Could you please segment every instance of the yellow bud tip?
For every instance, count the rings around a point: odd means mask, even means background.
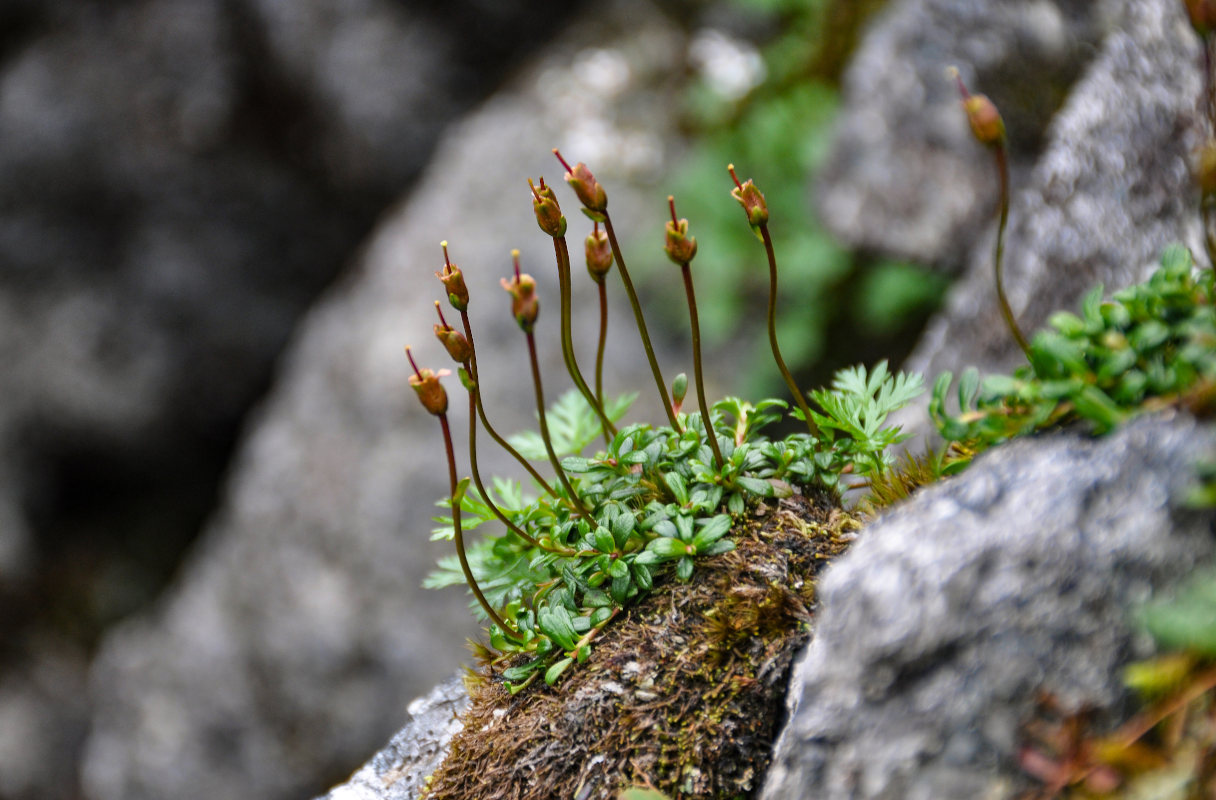
[[[518,259],[520,255],[520,251],[518,249],[514,249],[511,251],[511,255],[513,259]]]
[[[945,67],[945,75],[947,79],[953,81],[958,79],[960,74],[959,69],[953,65]]]
[[[446,248],[448,247],[448,243],[447,240],[444,240],[440,242],[441,248],[447,249]]]

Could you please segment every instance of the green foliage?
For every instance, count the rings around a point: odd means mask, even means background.
[[[562,466],[595,524],[574,512],[564,493],[527,500],[517,483],[495,480],[492,492],[500,511],[541,545],[535,547],[510,530],[485,537],[467,549],[471,568],[488,601],[517,632],[490,627],[490,642],[499,652],[526,656],[502,675],[513,692],[541,677],[553,685],[569,667],[587,660],[596,634],[627,605],[646,594],[663,575],[688,582],[699,559],[728,552],[736,547],[730,534],[737,516],[758,499],[789,494],[794,486],[836,489],[842,471],[876,475],[888,465],[887,447],[903,438],[898,429],[885,424],[887,415],[921,392],[920,378],[889,373],[884,362],[868,373],[861,367],[839,373],[832,390],[813,394],[823,412],[813,412],[822,437],[799,432],[774,441],[763,431],[786,415],[787,403],[773,398],[754,404],[732,397],[713,405],[713,426],[725,462],[716,468],[700,414],[679,414],[682,431],[636,423],[622,427],[605,448],[588,456],[581,453],[600,432],[598,418],[579,393],[572,391],[560,398],[548,413],[555,439],[561,437]],[[471,488],[460,500],[462,525],[467,529],[497,521],[487,503]],[[456,556],[443,559],[425,585],[436,588],[465,582]],[[452,537],[452,518],[440,515],[436,537]],[[632,398],[623,398],[613,406],[622,411]],[[529,446],[527,437],[515,437],[516,446]]]
[[[1182,650],[1211,659],[1216,658],[1216,570],[1200,571],[1191,577],[1176,596],[1149,604],[1141,610],[1138,618],[1140,623],[1164,649]]]
[[[943,437],[974,453],[1015,436],[1060,424],[1079,423],[1096,433],[1104,433],[1142,411],[1182,402],[1201,409],[1208,404],[1216,374],[1216,314],[1213,271],[1194,272],[1189,251],[1176,245],[1165,252],[1161,265],[1148,281],[1116,293],[1109,301],[1103,301],[1101,286],[1086,296],[1079,316],[1061,311],[1050,319],[1050,330],[1039,332],[1029,346],[1030,362],[1009,375],[994,375],[981,380],[974,369],[962,373],[956,392],[958,414],[948,413],[952,377],[948,372],[937,378],[929,411]]]

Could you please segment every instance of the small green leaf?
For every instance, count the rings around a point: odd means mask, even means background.
[[[678,561],[676,574],[679,581],[686,582],[691,578],[694,568],[694,563],[691,557],[685,556]]]
[[[686,505],[689,501],[689,496],[686,484],[682,476],[678,473],[674,472],[664,474],[664,480],[671,491],[676,501],[680,505]]]
[[[546,672],[544,676],[544,680],[548,685],[552,686],[568,667],[573,663],[574,659],[570,657],[566,657],[553,664]]]
[[[774,492],[773,486],[767,480],[748,476],[738,476],[735,480],[735,484],[753,494],[764,497],[769,497],[773,496]]]

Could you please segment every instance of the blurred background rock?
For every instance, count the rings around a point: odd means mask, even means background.
[[[907,355],[950,278],[986,249],[993,182],[937,65],[954,62],[1011,112],[1016,187],[1045,146],[1047,126],[1123,2],[893,2],[845,84],[849,109],[836,119],[843,64],[882,0],[776,0],[553,2],[354,0],[9,0],[0,6],[0,621],[0,798],[302,797],[317,793],[355,768],[401,724],[406,703],[452,670],[475,627],[458,592],[421,592],[419,581],[445,547],[426,541],[433,501],[447,491],[434,466],[438,436],[406,390],[402,343],[439,367],[430,327],[441,238],[470,278],[479,343],[492,366],[490,417],[506,432],[532,423],[517,339],[496,286],[513,246],[542,283],[542,326],[555,322],[549,254],[528,208],[524,177],[561,178],[548,148],[589,163],[607,186],[670,376],[687,366],[685,306],[660,247],[666,194],[673,192],[701,247],[695,265],[714,394],[783,393],[766,353],[762,319],[767,280],[763,254],[729,195],[728,161],[767,192],[782,270],[782,346],[804,386],[824,382],[839,365]],[[645,390],[635,332],[620,315],[613,320],[609,387]],[[560,360],[552,346],[544,356],[553,400],[562,388]],[[818,173],[821,215],[844,245],[815,220],[810,184]],[[585,222],[561,187],[574,238]],[[644,395],[637,416],[662,416]],[[578,336],[586,364],[592,335]]]

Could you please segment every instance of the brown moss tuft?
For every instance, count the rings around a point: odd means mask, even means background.
[[[590,660],[565,674],[556,687],[537,684],[512,698],[497,679],[470,684],[472,703],[464,716],[464,730],[453,739],[449,756],[431,778],[425,796],[430,800],[527,800],[531,798],[613,798],[628,785],[650,785],[677,799],[751,797],[761,785],[784,708],[786,681],[791,662],[810,634],[815,578],[823,564],[845,550],[860,522],[822,496],[813,500],[797,495],[760,507],[736,527],[737,550],[700,561],[691,583],[661,582],[649,596],[602,632]]]

